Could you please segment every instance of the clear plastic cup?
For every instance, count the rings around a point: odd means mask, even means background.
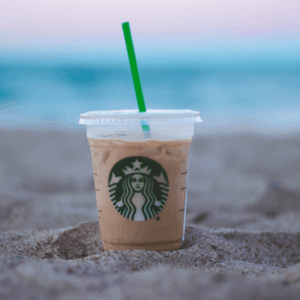
[[[141,249],[160,251],[178,249],[184,240],[189,154],[189,150],[194,132],[194,123],[202,121],[197,111],[185,110],[151,110],[141,113],[136,110],[123,110],[119,111],[95,111],[82,114],[79,123],[87,126],[87,136],[91,151],[101,238],[105,250],[118,250]]]

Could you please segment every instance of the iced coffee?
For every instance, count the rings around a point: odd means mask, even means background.
[[[131,133],[128,126],[119,127],[123,133],[128,132],[127,136],[122,136],[114,130],[108,133],[106,125],[88,133],[88,140],[91,151],[101,238],[105,250],[118,250],[141,249],[158,251],[171,250],[180,248],[184,237],[189,151],[192,139],[195,119],[199,120],[196,113],[196,118],[191,117],[192,121],[188,119],[192,127],[185,124],[166,124],[160,126],[156,123],[150,124],[151,134],[146,138],[136,132]],[[165,118],[165,122],[175,122]],[[157,115],[156,111],[152,113],[152,117]],[[193,111],[184,111],[187,115]],[[158,114],[160,123],[162,116]],[[167,116],[169,111],[163,111]],[[162,126],[164,131],[159,130]]]

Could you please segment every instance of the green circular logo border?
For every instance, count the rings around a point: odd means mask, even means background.
[[[169,190],[169,180],[166,172],[160,164],[154,160],[143,156],[133,156],[119,160],[111,169],[108,179],[108,189],[110,198],[117,211],[124,217],[133,221],[145,221],[153,218],[158,215],[165,205],[168,198]]]

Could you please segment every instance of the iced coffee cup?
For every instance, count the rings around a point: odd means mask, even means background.
[[[201,122],[199,112],[188,110],[148,110],[142,114],[137,110],[123,110],[121,111],[95,111],[82,114],[79,123],[87,126],[87,136],[91,151],[101,238],[105,250],[118,250],[141,249],[159,251],[179,249],[184,239],[186,208],[187,184],[190,146],[194,132],[194,123]]]

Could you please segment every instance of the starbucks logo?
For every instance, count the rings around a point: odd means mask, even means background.
[[[145,157],[136,156],[134,157],[129,157],[121,160],[114,165],[110,172],[108,180],[108,186],[110,198],[114,206],[121,215],[129,220],[138,221],[142,221],[150,219],[156,216],[163,208],[167,200],[169,191],[169,183],[167,175],[165,171],[160,164],[153,160]]]

